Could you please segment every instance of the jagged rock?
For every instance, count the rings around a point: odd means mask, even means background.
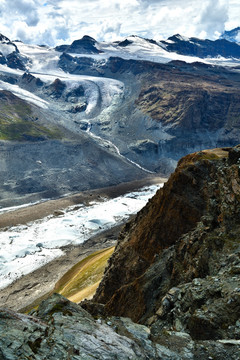
[[[118,43],[118,46],[125,47],[133,43],[134,42],[127,39],[125,39],[125,40]]]
[[[164,331],[178,330],[189,333],[194,340],[238,339],[240,335],[237,321],[240,315],[240,281],[238,274],[240,263],[240,246],[239,242],[240,228],[240,178],[237,164],[228,160],[228,154],[238,154],[239,146],[232,149],[216,149],[212,151],[205,151],[189,155],[179,161],[177,169],[166,184],[137,216],[134,220],[127,225],[121,235],[117,246],[93,301],[105,304],[105,313],[131,317],[135,321],[150,325],[153,335],[161,337]]]
[[[38,88],[43,86],[44,84],[42,80],[33,76],[32,74],[28,73],[25,72],[22,76],[19,81],[20,86],[21,86],[29,90],[33,90],[38,89]]]
[[[140,140],[135,143],[136,144],[131,144],[130,147],[132,150],[138,153],[147,153],[151,156],[152,153],[158,153],[158,146],[155,142],[148,139],[144,139],[146,140]]]
[[[206,358],[214,352],[217,360],[224,360],[227,353],[229,359],[237,360],[236,355],[240,347],[239,341],[234,340],[214,342],[207,341],[203,342],[194,342],[189,334],[175,331],[166,331],[160,336],[156,335],[148,327],[134,323],[128,318],[111,317],[106,319],[102,318],[95,319],[87,312],[78,305],[74,304],[58,294],[55,294],[41,303],[37,311],[33,310],[31,316],[16,313],[12,311],[0,309],[0,355],[2,360],[36,359],[61,360],[85,360],[89,359],[110,360],[114,359],[121,360],[148,360],[153,359],[160,360],[164,359],[175,360],[196,360]]]
[[[23,62],[20,58],[17,53],[14,52],[7,55],[6,60],[7,66],[11,67],[9,68],[17,69],[25,71],[26,70],[25,66]]]
[[[46,88],[48,94],[56,98],[57,99],[61,97],[63,93],[66,88],[66,84],[58,78],[54,80],[54,82],[47,87]]]
[[[86,110],[87,106],[87,104],[85,103],[83,104],[78,104],[75,106],[71,107],[68,111],[75,114],[76,113],[82,112]]]
[[[0,339],[1,359],[5,360],[34,359],[62,360],[73,359],[77,360],[94,359],[108,360],[117,359],[121,360],[132,359],[157,359],[161,360],[166,354],[172,354],[174,359],[188,359],[188,357],[179,357],[176,352],[168,350],[166,346],[160,346],[154,343],[150,339],[150,330],[144,326],[133,323],[130,319],[116,318],[111,318],[107,320],[100,319],[96,320],[78,305],[72,303],[58,294],[55,294],[40,305],[37,311],[33,311],[31,316],[22,315],[6,310],[0,310]]]

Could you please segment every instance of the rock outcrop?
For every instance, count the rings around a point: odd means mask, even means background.
[[[166,332],[160,339],[146,326],[134,323],[128,318],[110,317],[106,319],[101,318],[95,319],[86,311],[58,294],[54,294],[40,305],[37,311],[33,311],[31,316],[16,313],[9,310],[0,309],[0,352],[1,360],[26,360],[30,359],[41,360],[45,359],[52,360],[88,360],[92,359],[105,360],[131,360],[161,360],[165,359],[178,360],[190,360],[211,359],[211,353],[216,360],[230,359],[237,360],[240,346],[237,340],[215,342],[211,341],[194,342],[188,334],[176,331]]]
[[[27,59],[23,56],[20,53],[16,45],[5,36],[1,34],[0,35],[0,64],[6,65],[11,68],[16,69],[22,70],[26,70],[25,64],[26,64]]]
[[[204,359],[225,360],[238,360],[240,351],[240,213],[240,145],[233,148],[214,149],[191,154],[181,159],[175,172],[164,186],[124,229],[120,236],[115,252],[111,258],[103,279],[93,300],[76,305],[59,295],[54,294],[29,315],[18,314],[5,309],[0,309],[0,355],[2,360],[37,359],[143,359],[200,360]]]
[[[187,332],[192,338],[200,340],[213,339],[239,339],[240,293],[240,245],[239,241],[240,229],[240,179],[239,175],[240,155],[240,146],[229,149],[225,148],[199,152],[187,156],[180,160],[177,168],[168,181],[138,214],[136,218],[127,224],[120,237],[118,244],[93,301],[103,303],[105,314],[131,317],[135,321],[151,326],[157,332],[177,330]],[[94,308],[94,302],[88,308]]]

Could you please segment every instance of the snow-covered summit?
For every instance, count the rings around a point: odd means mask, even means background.
[[[170,37],[165,41],[161,41],[167,51],[172,53],[176,53],[180,55],[191,56],[195,56],[201,59],[217,58],[221,57],[231,59],[240,59],[240,45],[234,42],[231,42],[225,39],[218,39],[214,41],[206,39],[199,39],[194,37],[188,38],[177,34]]]
[[[19,51],[16,45],[12,42],[7,37],[2,34],[0,34],[0,50],[1,54],[5,57],[14,52],[19,53]]]
[[[236,42],[240,43],[240,27],[238,27],[228,31],[224,31],[224,32],[220,37],[220,39],[224,39],[232,42]]]
[[[0,33],[0,64],[12,69],[17,69],[37,73],[49,73],[53,74],[60,73],[59,64],[62,54],[70,55],[75,58],[83,57],[102,62],[107,61],[111,57],[119,57],[126,60],[132,59],[142,61],[151,61],[157,63],[167,63],[173,60],[178,60],[190,63],[198,61],[210,64],[227,65],[238,65],[240,57],[240,45],[223,39],[214,41],[186,37],[179,34],[174,35],[165,40],[158,40],[148,39],[134,35],[131,35],[120,41],[108,42],[99,42],[93,38],[86,35],[79,39],[74,41],[69,45],[60,45],[53,49],[45,46],[32,45],[23,43],[18,41],[13,42],[5,36]]]
[[[5,65],[6,65],[10,68],[15,69],[25,70],[25,65],[23,64],[27,61],[21,55],[16,44],[15,44],[5,36],[2,34],[0,34],[0,64]]]
[[[219,40],[213,41],[187,37],[177,34],[170,37],[166,40],[161,40],[157,41],[152,39],[146,39],[135,35],[131,35],[120,41],[108,42],[99,42],[90,37],[86,36],[79,40],[74,41],[71,45],[63,45],[56,48],[58,52],[66,53],[75,56],[90,57],[96,60],[106,60],[110,57],[119,57],[124,59],[145,60],[160,63],[166,63],[175,60],[183,61],[190,63],[198,61],[212,64],[227,65],[236,65],[236,59],[240,59],[240,47],[237,43],[233,43],[226,40]]]

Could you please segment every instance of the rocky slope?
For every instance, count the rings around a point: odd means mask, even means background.
[[[4,207],[50,198],[57,198],[68,193],[114,185],[138,178],[142,178],[146,177],[146,173],[144,172],[103,148],[92,140],[84,136],[78,140],[72,141],[50,140],[32,143],[0,142],[1,159],[0,160],[1,171],[0,178],[1,186],[0,205]]]
[[[3,360],[28,359],[146,359],[196,360],[205,359],[223,360],[227,359],[238,360],[240,351],[240,246],[239,242],[240,228],[240,145],[233,148],[222,148],[194,153],[181,159],[176,170],[165,185],[124,229],[120,236],[117,246],[93,301],[83,302],[81,307],[56,294],[43,302],[37,310],[32,311],[31,316],[21,315],[4,309],[0,311],[0,353]]]
[[[180,160],[177,169],[166,184],[149,202],[131,223],[127,224],[121,235],[115,252],[112,257],[102,282],[93,301],[105,304],[104,309],[107,314],[131,317],[135,321],[151,325],[155,332],[175,329],[188,332],[194,339],[239,339],[240,291],[239,273],[240,265],[239,250],[239,238],[240,224],[239,219],[240,183],[239,172],[240,147],[229,149],[219,149],[191,154]]]

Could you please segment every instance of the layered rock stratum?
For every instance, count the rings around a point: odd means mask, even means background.
[[[45,301],[29,315],[18,314],[5,309],[0,310],[0,353],[3,360],[18,359],[168,359],[180,360],[191,359],[238,360],[240,351],[240,248],[239,244],[240,226],[240,145],[233,148],[221,148],[193,153],[181,159],[176,170],[167,182],[138,214],[126,225],[119,238],[115,252],[111,258],[102,281],[93,300],[77,305],[56,294]]]

